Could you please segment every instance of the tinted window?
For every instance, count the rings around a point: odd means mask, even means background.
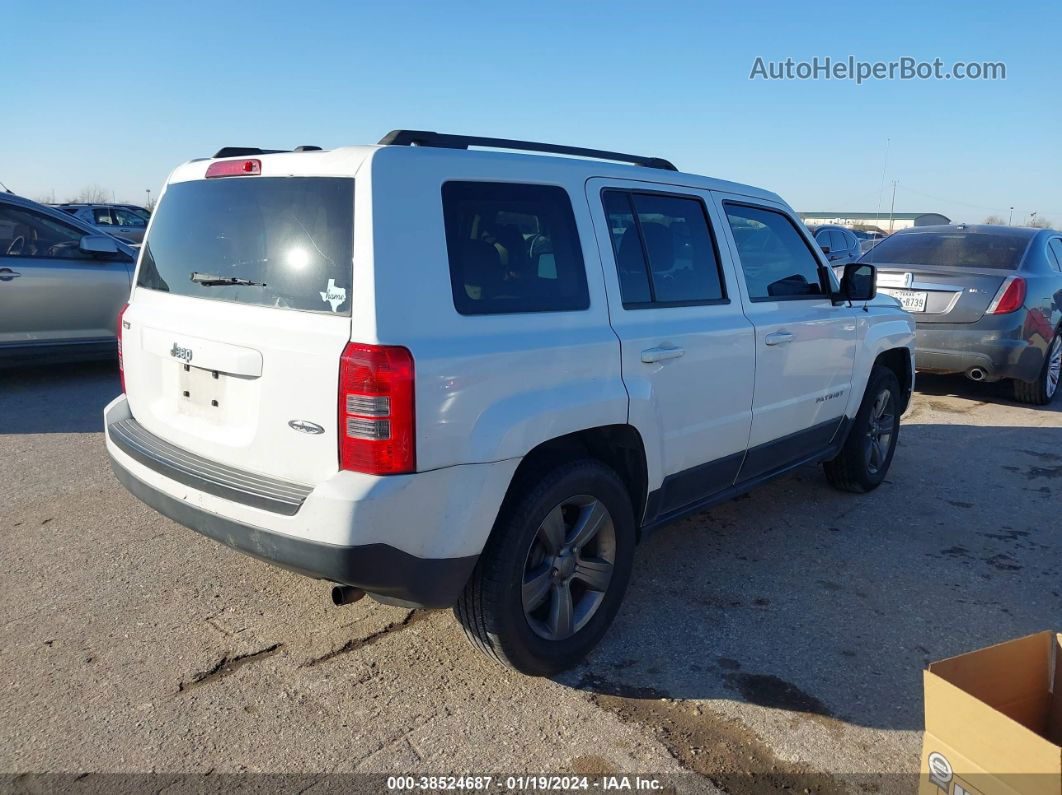
[[[27,210],[10,206],[0,205],[0,256],[75,259],[91,257],[80,250],[80,241],[85,232],[52,218]]]
[[[99,226],[108,225],[113,225],[112,215],[110,210],[106,208],[92,210],[94,224]]]
[[[616,264],[622,303],[626,305],[631,304],[648,304],[653,300],[642,245],[634,218],[634,210],[629,193],[608,191],[603,194],[603,202],[610,232]]]
[[[459,313],[468,315],[588,309],[589,301],[584,264],[570,199],[563,187],[504,183],[448,182],[442,188],[444,218],[454,304]]]
[[[270,177],[234,177],[176,183],[167,188],[159,204],[152,230],[145,244],[137,286],[194,297],[309,311],[350,314],[354,180],[338,178]],[[210,285],[191,281],[192,273],[264,283],[253,285]]]
[[[1050,255],[1053,255],[1054,260],[1053,264],[1056,269],[1062,271],[1062,239],[1058,238],[1054,238],[1050,241],[1049,248]]]
[[[867,253],[867,261],[909,265],[976,267],[1008,269],[1017,269],[1029,241],[1028,235],[1009,233],[980,233],[948,230],[941,232],[919,232],[894,234],[884,239]]]
[[[642,304],[652,301],[659,304],[696,303],[725,299],[716,252],[703,205],[698,198],[667,195],[607,191],[603,197],[608,218],[624,304]]]
[[[143,217],[130,210],[122,208],[116,208],[113,210],[118,226],[142,228],[146,226],[146,222]]]
[[[725,203],[727,217],[736,242],[741,266],[752,300],[772,300],[823,296],[818,262],[790,219],[782,213],[768,209]]]
[[[848,251],[852,247],[845,233],[840,230],[829,230],[829,245],[832,253],[843,253]]]

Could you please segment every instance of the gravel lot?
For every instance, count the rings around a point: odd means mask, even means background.
[[[110,473],[101,439],[101,408],[119,389],[112,365],[80,365],[47,370],[0,371],[0,684],[0,770],[9,773],[496,773],[671,774],[681,789],[768,791],[802,775],[812,791],[839,791],[845,778],[916,772],[921,740],[921,671],[926,662],[1058,625],[1062,609],[1062,400],[1049,410],[1017,406],[999,388],[925,376],[904,424],[889,481],[863,498],[834,492],[814,466],[661,531],[641,546],[625,607],[604,642],[583,667],[552,681],[522,677],[496,666],[470,649],[449,611],[415,612],[364,601],[344,608],[330,606],[327,586],[251,560],[163,519],[125,493]]]

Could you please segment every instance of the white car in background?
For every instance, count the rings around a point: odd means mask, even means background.
[[[127,243],[141,244],[145,235],[148,221],[144,214],[127,205],[109,204],[69,204],[58,205],[58,209],[96,227],[102,231]]]

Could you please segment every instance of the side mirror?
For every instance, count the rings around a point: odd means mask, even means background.
[[[85,253],[96,256],[113,256],[119,253],[117,242],[114,238],[106,235],[98,235],[88,234],[81,238],[79,246],[80,250]]]
[[[876,295],[876,267],[867,263],[856,262],[845,264],[841,281],[841,296],[853,302],[871,301]]]

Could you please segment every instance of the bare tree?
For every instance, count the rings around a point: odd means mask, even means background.
[[[52,190],[45,194],[40,194],[33,198],[36,202],[47,205],[56,203],[55,192],[53,188]]]
[[[990,215],[984,220],[984,224],[991,225],[1006,225],[1006,221],[1000,216],[996,215]]]
[[[67,201],[76,203],[93,204],[109,203],[111,200],[111,192],[96,183],[82,188],[79,193]]]

